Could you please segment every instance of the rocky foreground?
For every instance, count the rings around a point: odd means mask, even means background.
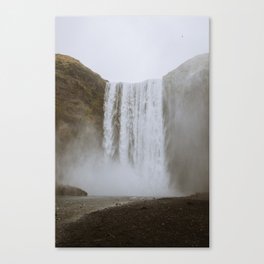
[[[74,222],[68,223],[57,219],[56,224],[56,247],[209,247],[209,204],[208,195],[193,196],[180,198],[166,198],[136,201],[121,205],[116,204],[116,206],[86,214]]]

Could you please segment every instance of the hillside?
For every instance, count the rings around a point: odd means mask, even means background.
[[[163,77],[164,87],[164,122],[166,130],[166,147],[167,163],[171,178],[171,184],[185,193],[208,192],[209,188],[209,54],[203,54],[194,57],[184,63]]]
[[[69,142],[78,135],[80,129],[83,125],[90,124],[94,126],[102,135],[103,113],[104,93],[106,81],[98,75],[75,59],[69,56],[57,54],[56,57],[56,141],[57,151],[61,152],[68,142]]]

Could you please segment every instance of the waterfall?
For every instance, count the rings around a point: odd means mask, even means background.
[[[150,80],[139,83],[121,83],[107,82],[104,97],[103,148],[101,148],[101,133],[87,121],[87,127],[83,128],[76,140],[72,142],[69,149],[64,156],[63,166],[65,170],[63,172],[65,183],[84,189],[90,195],[123,196],[182,196],[200,192],[209,192],[209,57],[207,53],[190,59],[177,68],[162,77],[162,80]]]
[[[114,83],[108,82],[106,86],[104,108],[104,139],[103,146],[106,160],[117,163],[124,168],[128,170],[133,170],[133,175],[128,177],[135,177],[138,185],[138,188],[142,190],[142,195],[162,195],[169,194],[168,180],[165,160],[163,115],[162,84],[162,80],[149,80],[139,83]]]

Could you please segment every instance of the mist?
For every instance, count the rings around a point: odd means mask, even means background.
[[[169,73],[163,78],[164,86],[164,92],[163,96],[164,104],[164,118],[166,134],[165,138],[167,166],[171,176],[170,179],[171,184],[184,192],[192,193],[199,192],[209,192],[209,56],[206,54],[197,56],[186,62],[176,69]]]
[[[175,191],[166,186],[159,181],[154,181],[150,178],[145,178],[138,174],[134,168],[130,164],[122,165],[119,161],[109,159],[106,157],[102,147],[102,138],[96,129],[90,125],[83,128],[72,142],[70,142],[62,155],[57,158],[57,166],[59,169],[58,175],[61,175],[58,180],[58,184],[68,185],[78,187],[86,191],[88,195],[109,196],[174,196],[176,195]],[[178,193],[176,194],[179,196],[182,194]]]

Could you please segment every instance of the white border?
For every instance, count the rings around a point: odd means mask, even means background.
[[[262,252],[264,231],[263,197],[264,175],[263,157],[264,141],[263,109],[264,87],[263,79],[264,39],[263,32],[264,18],[263,14],[264,2],[259,0],[244,1],[228,0],[211,1],[207,0],[187,0],[183,1],[163,0],[135,0],[131,1],[107,0],[42,1],[1,1],[0,17],[1,37],[0,45],[1,129],[1,150],[0,233],[0,263],[100,263],[176,263],[262,263],[264,259]],[[100,14],[171,15],[205,15],[211,17],[211,190],[211,249],[55,249],[54,244],[54,62],[54,17],[60,15],[90,15]]]

